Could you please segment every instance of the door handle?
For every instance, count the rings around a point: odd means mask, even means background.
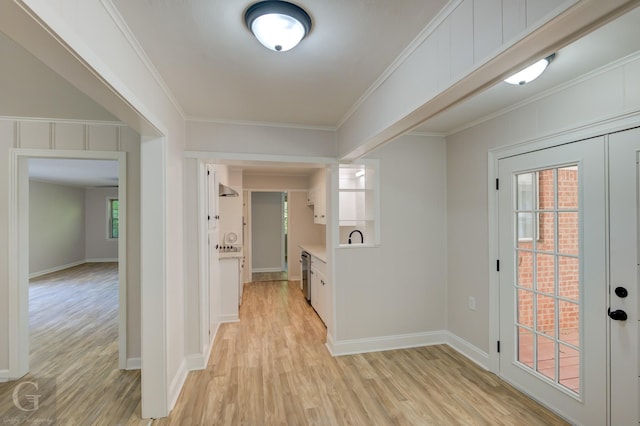
[[[612,319],[618,321],[625,321],[629,318],[628,317],[626,312],[622,310],[617,310],[613,311],[609,308],[608,312],[608,316]]]

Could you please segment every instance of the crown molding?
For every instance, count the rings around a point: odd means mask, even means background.
[[[293,129],[324,131],[336,132],[337,128],[332,126],[308,125],[292,123],[270,122],[266,122],[243,120],[215,119],[191,116],[186,118],[186,122],[203,123],[243,126],[262,127],[284,128]]]

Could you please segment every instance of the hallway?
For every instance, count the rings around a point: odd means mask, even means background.
[[[333,358],[324,346],[326,329],[309,304],[303,298],[297,281],[252,282],[245,287],[239,323],[228,323],[220,326],[207,370],[190,373],[175,408],[169,418],[155,421],[156,425],[238,425],[306,425],[387,425],[391,424],[408,425],[490,424],[501,425],[560,425],[566,423],[445,345],[356,355]]]

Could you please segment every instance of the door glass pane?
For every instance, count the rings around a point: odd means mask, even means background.
[[[579,339],[579,335],[580,307],[578,303],[569,302],[560,300],[558,309],[559,311],[559,337],[560,341],[579,347],[580,342]]]
[[[516,199],[514,211],[514,224],[517,230],[514,253],[517,265],[516,300],[516,319],[515,328],[518,341],[517,361],[529,368],[532,374],[543,376],[560,387],[579,393],[581,364],[580,269],[580,227],[578,167],[573,165],[516,174]]]
[[[533,337],[533,333],[525,328],[518,327],[518,361],[527,366],[531,368],[534,368],[533,350],[534,346]]]
[[[538,293],[537,297],[536,312],[537,312],[536,319],[536,331],[549,336],[554,336],[556,327],[555,324],[556,310],[554,297],[546,296]]]
[[[517,283],[520,287],[531,288],[533,287],[533,253],[530,251],[526,251],[522,250],[518,252],[517,268],[518,278]]]
[[[580,356],[579,351],[571,347],[563,345],[560,345],[559,355],[560,369],[559,371],[560,377],[559,383],[576,393],[579,393],[580,381]]]
[[[536,261],[536,273],[535,277],[536,283],[536,289],[540,292],[550,294],[554,294],[555,278],[555,263],[556,259],[555,255],[551,254],[535,253]]]
[[[559,275],[559,296],[565,298],[570,299],[577,302],[579,299],[579,259],[577,258],[565,256],[557,256]]]
[[[556,358],[555,349],[556,345],[553,339],[547,338],[537,334],[537,371],[543,375],[553,380],[556,378]]]
[[[519,288],[518,293],[518,323],[533,329],[533,292]]]
[[[559,235],[559,244],[558,249],[559,253],[577,255],[579,250],[578,241],[579,234],[578,221],[578,211],[574,212],[558,212],[558,225],[560,230],[562,231]]]

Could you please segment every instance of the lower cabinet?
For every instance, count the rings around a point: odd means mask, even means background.
[[[221,284],[220,289],[221,293],[220,298],[220,321],[223,322],[235,321],[239,320],[239,312],[240,288],[239,284],[241,280],[240,267],[239,262],[242,260],[238,258],[220,258],[220,270]]]
[[[315,257],[312,257],[311,270],[311,304],[323,322],[327,325],[330,317],[329,309],[331,293],[329,284],[326,275],[326,263]]]

